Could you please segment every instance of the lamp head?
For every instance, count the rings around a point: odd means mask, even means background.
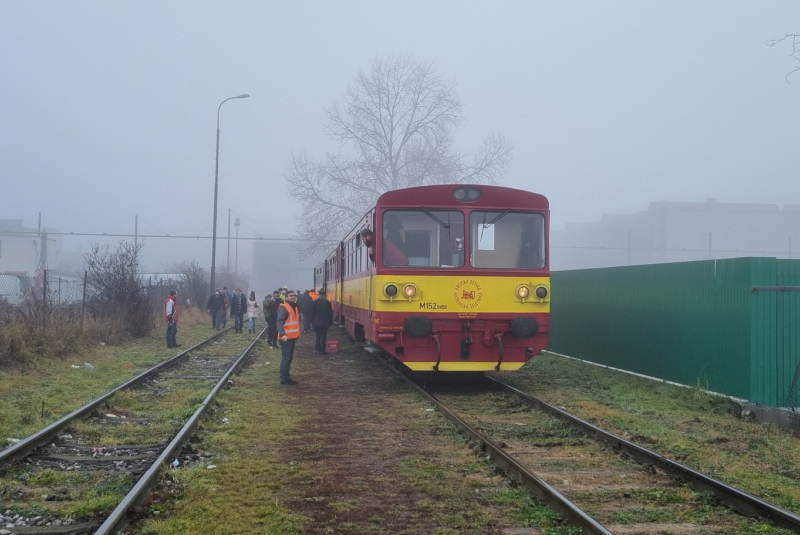
[[[249,98],[250,95],[248,94],[243,94],[236,97],[234,97],[238,99]]]

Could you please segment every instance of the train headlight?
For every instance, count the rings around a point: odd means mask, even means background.
[[[536,288],[535,293],[536,297],[540,299],[545,299],[548,295],[548,289],[544,286],[540,286]]]
[[[521,285],[517,287],[517,294],[520,299],[525,299],[529,297],[530,291],[529,287],[524,285]]]
[[[409,284],[404,287],[404,292],[405,296],[409,298],[413,298],[416,294],[417,290],[416,286],[412,284]]]
[[[384,291],[388,297],[394,297],[398,294],[398,289],[396,285],[392,284],[389,284],[385,286]]]
[[[475,187],[466,186],[468,187],[461,187],[455,190],[453,194],[454,198],[459,201],[464,202],[472,202],[476,201],[481,198],[482,194],[481,190]]]

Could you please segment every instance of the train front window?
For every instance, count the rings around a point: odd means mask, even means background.
[[[473,211],[470,215],[470,260],[473,267],[478,268],[523,269],[542,269],[545,265],[545,223],[543,213],[523,213],[507,211]]]
[[[387,211],[383,213],[382,260],[385,267],[459,268],[464,266],[464,241],[465,219],[461,211],[426,209],[422,207],[416,210],[397,210]]]

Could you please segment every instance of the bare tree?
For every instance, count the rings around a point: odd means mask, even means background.
[[[783,38],[773,39],[766,42],[766,45],[770,47],[774,47],[785,41],[790,41],[792,45],[792,50],[790,56],[791,57],[800,64],[800,34],[791,34],[787,33]],[[789,76],[794,73],[800,70],[800,65],[796,65],[794,69],[785,75],[787,83],[789,83]]]
[[[414,62],[408,57],[373,60],[370,72],[361,71],[347,89],[341,104],[336,103],[326,110],[327,120],[324,132],[343,147],[351,146],[353,156],[347,157],[340,153],[327,155],[323,161],[313,161],[303,153],[293,153],[287,175],[289,193],[302,204],[302,214],[296,229],[308,243],[304,253],[309,254],[320,252],[328,244],[340,238],[382,193],[399,188],[444,183],[495,183],[503,174],[511,158],[511,146],[501,136],[487,136],[476,154],[463,154],[453,150],[453,132],[464,120],[455,84],[438,74],[431,63]]]
[[[167,266],[166,270],[171,273],[180,274],[180,288],[178,288],[179,293],[182,298],[187,300],[193,306],[205,308],[206,300],[210,294],[208,278],[208,271],[196,260],[177,263]]]
[[[87,274],[87,303],[89,311],[95,319],[112,320],[118,321],[123,330],[134,336],[144,336],[154,327],[155,313],[154,303],[141,281],[139,268],[140,254],[143,243],[137,245],[124,241],[112,252],[109,247],[95,244],[90,252],[84,255]]]

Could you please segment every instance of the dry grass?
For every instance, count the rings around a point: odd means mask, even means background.
[[[99,344],[118,346],[131,340],[119,318],[105,317],[94,319],[88,316],[81,323],[80,308],[68,308],[50,310],[43,322],[42,313],[32,310],[12,309],[7,307],[0,310],[0,369],[19,369],[28,367],[42,358],[64,359],[84,352],[88,349]],[[180,329],[187,329],[207,323],[206,314],[195,308],[181,310]],[[163,331],[164,324],[162,316],[158,316],[152,329],[156,332]]]

